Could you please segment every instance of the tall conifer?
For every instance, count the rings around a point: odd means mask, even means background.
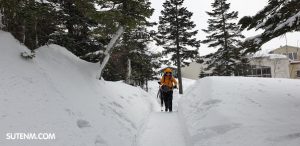
[[[200,46],[200,42],[195,37],[199,31],[193,29],[197,26],[191,20],[191,16],[192,18],[193,13],[187,10],[187,8],[183,6],[184,0],[165,0],[167,1],[163,4],[164,10],[161,11],[162,16],[160,16],[159,21],[158,33],[157,37],[158,41],[158,45],[162,45],[164,49],[163,54],[166,55],[172,55],[171,60],[173,62],[177,65],[178,72],[179,88],[179,93],[182,94],[183,92],[182,88],[182,84],[181,67],[188,64],[187,60],[190,59],[192,60],[196,58],[198,54],[198,49]],[[192,47],[197,48],[192,50]]]

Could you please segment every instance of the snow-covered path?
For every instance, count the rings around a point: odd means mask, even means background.
[[[178,115],[178,103],[181,97],[181,95],[179,95],[178,90],[174,90],[173,97],[173,111],[172,113],[168,112],[161,112],[160,109],[159,100],[155,106],[155,111],[153,111],[150,115],[148,119],[144,124],[143,128],[141,130],[137,140],[137,146],[185,146],[187,145],[185,139],[184,131],[186,127],[182,125]],[[157,81],[153,81],[149,83],[149,93],[154,97],[156,97],[157,91]],[[184,86],[184,90],[195,83],[195,80],[185,79],[183,80]]]
[[[177,112],[170,113],[166,112],[153,112],[150,116],[148,122],[149,123],[145,123],[144,131],[140,137],[138,146],[186,146],[185,141],[181,125],[179,121]]]

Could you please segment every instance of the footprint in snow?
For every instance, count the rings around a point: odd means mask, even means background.
[[[262,93],[265,92],[264,90],[260,89],[257,90]]]
[[[215,100],[210,100],[203,103],[203,105],[208,105],[206,106],[213,105],[223,102],[221,100],[213,99]]]
[[[111,104],[116,107],[123,108],[123,106],[115,102],[112,102]]]
[[[269,140],[274,141],[290,141],[296,139],[300,139],[300,132],[296,133],[292,133],[287,135],[271,138],[267,139]]]
[[[200,141],[208,139],[214,137],[226,134],[228,132],[241,127],[242,125],[243,124],[236,123],[232,123],[230,124],[222,125],[218,125],[216,126],[203,128],[198,130],[197,134],[193,136],[192,137],[192,141]]]
[[[67,115],[73,116],[76,114],[70,109],[65,109],[65,111],[69,114]]]
[[[95,146],[108,146],[105,141],[102,137],[98,135],[96,138],[95,142]]]
[[[84,120],[77,120],[77,126],[80,128],[84,128],[91,127],[90,123],[88,121]]]

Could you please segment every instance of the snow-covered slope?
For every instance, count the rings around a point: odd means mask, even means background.
[[[229,77],[211,77],[200,80],[186,92],[185,96],[180,101],[179,110],[181,118],[185,118],[184,123],[188,128],[186,132],[188,138],[189,146],[278,146],[300,146],[300,80],[278,79],[272,79]]]
[[[140,89],[129,86],[122,83],[105,82],[96,80],[96,75],[99,64],[94,64],[88,63],[79,59],[65,49],[56,45],[52,45],[40,48],[37,52],[37,57],[32,60],[26,60],[20,57],[20,53],[28,50],[18,42],[8,33],[0,31],[0,133],[0,146],[7,146],[88,146],[130,146],[136,142],[135,138],[139,131],[140,127],[151,111],[153,99],[149,94]],[[56,133],[56,140],[5,140],[5,133]]]

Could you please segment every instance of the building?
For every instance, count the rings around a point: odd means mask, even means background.
[[[258,77],[279,78],[285,78],[300,79],[300,48],[298,47],[288,46],[284,46],[273,50],[268,53],[270,54],[256,55],[249,57],[250,62],[250,66],[245,66],[241,67],[239,71],[238,70],[236,76]],[[201,72],[206,66],[203,64],[192,62],[190,65],[182,68],[182,77],[192,79],[199,79],[199,76]],[[204,76],[209,76],[209,74],[205,74]]]
[[[245,66],[241,66],[237,72],[236,71],[235,76],[257,77],[274,78],[290,78],[290,70],[289,68],[290,64],[289,59],[285,55],[275,54],[264,54],[260,55],[257,55],[249,57],[250,62],[249,63],[250,65]],[[199,79],[200,73],[202,72],[203,76],[211,76],[207,72],[207,71],[201,72],[203,71],[203,70],[207,65],[194,62],[193,62],[188,66],[182,68],[182,76],[186,78],[193,79]]]
[[[188,65],[190,66],[186,66],[182,68],[182,76],[183,78],[194,79],[196,80],[200,78],[199,77],[201,70],[203,70],[203,68],[204,68],[202,64],[194,62],[192,62]]]
[[[296,79],[300,79],[300,48],[298,47],[288,46],[285,46],[278,48],[270,52],[270,54],[280,54],[288,56],[289,60],[289,70],[290,78]]]
[[[289,60],[285,55],[273,54],[265,54],[261,55],[256,55],[250,58],[250,68],[247,69],[247,73],[245,73],[245,76],[252,77],[260,77],[279,78],[290,78],[289,67]]]

